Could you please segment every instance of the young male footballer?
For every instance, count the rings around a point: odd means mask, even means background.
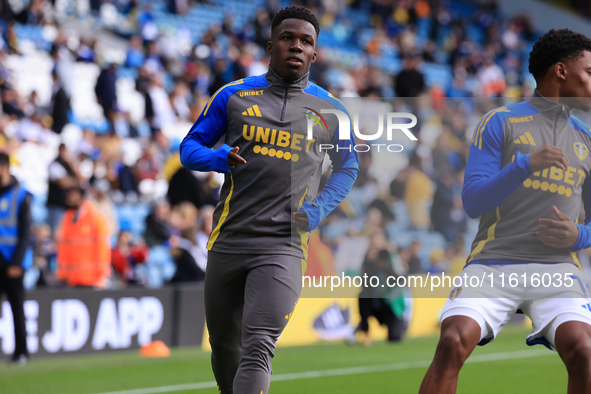
[[[343,105],[326,91],[309,81],[309,66],[315,61],[319,27],[316,17],[304,7],[293,6],[279,10],[272,22],[272,35],[266,51],[271,55],[269,71],[264,75],[250,77],[227,84],[214,94],[181,144],[181,161],[186,168],[198,171],[216,171],[226,173],[219,204],[215,208],[213,230],[207,246],[209,252],[205,283],[205,312],[212,350],[213,371],[221,394],[267,394],[270,385],[271,363],[277,339],[290,319],[300,294],[301,282],[307,256],[308,231],[312,230],[346,197],[358,174],[358,159],[351,139],[339,140],[336,116],[325,116],[313,131],[313,138],[307,137],[306,126],[311,113],[318,121],[321,108],[347,112]],[[328,151],[332,164],[332,172],[321,193],[317,195],[325,151],[319,151],[320,144],[331,144],[342,149]],[[212,147],[224,136],[225,143],[215,151]],[[295,107],[295,101],[306,103],[305,107]]]
[[[466,170],[462,196],[465,210],[472,219],[481,216],[478,233],[472,245],[472,251],[462,274],[486,278],[482,287],[458,287],[452,290],[442,313],[441,334],[433,361],[420,387],[420,393],[455,393],[460,369],[477,344],[483,345],[491,341],[519,309],[532,319],[533,328],[526,341],[528,345],[542,344],[558,352],[568,370],[568,393],[591,393],[591,312],[588,292],[581,279],[580,265],[575,251],[591,246],[591,157],[588,153],[591,146],[590,128],[571,114],[572,107],[587,110],[591,109],[591,40],[583,35],[564,29],[550,31],[539,38],[530,54],[529,70],[537,81],[537,91],[527,101],[498,108],[485,115],[475,130]],[[585,224],[577,224],[582,199],[586,213]]]
[[[591,157],[588,153],[591,146],[591,134],[587,125],[571,115],[572,107],[587,110],[591,109],[591,40],[583,35],[564,29],[551,30],[540,38],[529,55],[529,70],[537,81],[537,88],[530,100],[495,109],[483,117],[474,134],[465,174],[462,196],[465,211],[473,218],[481,216],[479,229],[462,276],[486,278],[482,287],[458,287],[452,290],[442,312],[441,335],[434,359],[420,387],[420,393],[455,393],[460,369],[477,344],[483,345],[493,340],[502,328],[519,309],[532,319],[533,329],[527,338],[527,345],[542,344],[558,352],[568,370],[568,394],[591,393],[591,312],[587,290],[581,279],[580,265],[575,252],[591,246]],[[582,199],[586,214],[585,224],[577,224]]]

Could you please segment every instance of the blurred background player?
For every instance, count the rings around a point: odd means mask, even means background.
[[[364,287],[359,296],[359,311],[361,320],[353,335],[360,332],[362,336],[361,343],[366,346],[370,346],[372,342],[369,330],[369,323],[368,319],[373,315],[380,325],[385,325],[388,330],[387,340],[390,342],[400,342],[406,330],[408,323],[404,318],[408,307],[404,298],[403,289],[394,287],[378,288],[370,286]],[[385,249],[377,250],[370,248],[363,264],[363,274],[370,278],[375,276],[380,279],[380,283],[386,283],[388,278],[395,278],[397,276],[392,267],[391,258],[389,251]],[[348,343],[353,343],[355,338],[349,338]]]
[[[14,324],[15,351],[9,360],[9,362],[25,365],[29,357],[26,340],[26,332],[24,308],[25,292],[23,281],[25,270],[31,267],[33,260],[32,248],[30,248],[32,219],[31,219],[30,196],[26,190],[10,173],[9,155],[0,151],[0,296],[5,293],[11,306]]]
[[[551,30],[538,39],[530,54],[529,70],[537,81],[537,89],[528,101],[497,108],[486,115],[476,129],[466,169],[462,196],[466,212],[473,218],[481,216],[479,230],[472,246],[472,252],[462,274],[491,277],[494,284],[489,287],[458,287],[452,290],[442,313],[441,335],[434,359],[421,385],[420,393],[455,393],[460,369],[477,344],[483,345],[493,340],[518,309],[531,318],[534,327],[526,340],[528,345],[542,344],[558,352],[568,371],[568,393],[591,393],[591,316],[586,306],[590,300],[575,252],[591,246],[591,180],[588,175],[591,169],[588,155],[591,139],[589,127],[570,114],[573,107],[587,111],[591,108],[591,39],[568,29]],[[545,274],[553,278],[552,286],[536,286],[532,279]],[[515,287],[501,281],[502,274],[526,278]],[[586,214],[585,224],[577,224],[582,199]],[[566,281],[572,275],[571,286]]]
[[[190,170],[224,172],[226,176],[214,217],[214,228],[208,242],[209,254],[205,282],[206,319],[212,348],[212,367],[221,393],[259,394],[269,392],[271,364],[276,342],[291,316],[300,294],[302,273],[305,269],[309,233],[346,197],[358,174],[358,159],[354,150],[329,151],[333,170],[321,194],[317,196],[319,174],[317,170],[325,155],[316,148],[319,141],[332,142],[333,146],[351,147],[352,140],[339,141],[335,122],[329,129],[319,133],[308,152],[304,143],[298,146],[296,133],[287,133],[298,114],[305,122],[304,110],[293,107],[295,98],[306,98],[307,105],[320,108],[330,105],[346,111],[342,105],[325,91],[308,80],[310,65],[315,61],[319,27],[316,17],[304,7],[295,6],[281,9],[273,19],[267,50],[271,57],[267,74],[239,80],[224,86],[213,95],[199,118],[181,144],[181,161]],[[281,144],[273,138],[263,140],[248,134],[249,124],[262,130],[279,129],[284,138]],[[216,150],[211,149],[224,134],[226,143]]]

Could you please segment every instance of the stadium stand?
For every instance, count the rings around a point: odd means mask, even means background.
[[[179,167],[178,144],[215,90],[232,80],[265,72],[269,61],[263,48],[270,34],[270,21],[275,11],[292,3],[285,0],[204,0],[184,2],[119,0],[98,2],[85,0],[10,1],[12,9],[1,16],[0,67],[3,115],[0,119],[0,148],[10,152],[16,175],[33,194],[33,217],[39,233],[47,219],[47,171],[61,141],[67,145],[90,193],[96,193],[96,181],[107,179],[118,223],[126,222],[136,241],[143,239],[151,222],[166,234],[159,244],[152,244],[147,262],[137,267],[140,283],[156,288],[171,279],[176,268],[169,252],[178,246],[184,228],[176,206],[161,215],[153,213],[166,197],[170,180]],[[318,62],[312,67],[312,79],[339,97],[396,96],[396,75],[409,69],[425,80],[417,95],[439,97],[529,96],[535,84],[527,71],[527,56],[537,35],[527,17],[520,15],[507,18],[498,12],[493,1],[483,4],[454,0],[383,1],[379,0],[317,1],[298,1],[313,10],[321,22]],[[447,268],[464,260],[478,223],[467,218],[461,207],[462,171],[476,119],[485,112],[477,107],[472,120],[462,123],[442,111],[423,116],[420,142],[401,155],[399,168],[383,176],[375,157],[362,155],[362,173],[349,198],[319,229],[321,239],[336,254],[347,238],[382,231],[388,235],[390,252],[400,256],[402,269],[407,269],[414,255],[415,242],[419,241],[419,271],[428,272],[432,250],[444,249]],[[94,91],[98,77],[111,65],[115,65],[114,83],[116,106],[106,117]],[[192,202],[200,209],[215,200],[223,178],[218,174],[195,174],[201,196]],[[48,286],[56,266],[49,240],[37,237],[35,279],[41,271]],[[59,135],[51,131],[55,94],[62,87],[70,101],[69,122]],[[428,204],[414,210],[406,205],[418,192]],[[431,206],[447,219],[432,222]],[[415,217],[426,213],[426,224]],[[440,172],[442,162],[449,170]]]

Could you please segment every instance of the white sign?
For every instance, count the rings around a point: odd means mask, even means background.
[[[126,297],[121,298],[117,301],[112,298],[104,298],[101,302],[96,317],[96,324],[91,328],[91,317],[87,306],[81,301],[77,299],[53,300],[51,307],[51,329],[42,333],[38,332],[39,305],[37,301],[31,300],[25,301],[24,308],[26,321],[27,345],[30,353],[38,353],[40,345],[49,353],[78,351],[90,342],[90,346],[95,350],[101,350],[107,347],[114,349],[123,349],[130,348],[133,344],[133,337],[137,335],[137,345],[142,346],[151,342],[153,335],[159,332],[163,325],[164,311],[163,305],[158,298],[149,296],[140,298]],[[13,319],[10,304],[6,301],[1,305],[0,328],[1,351],[6,355],[13,354],[15,345]]]

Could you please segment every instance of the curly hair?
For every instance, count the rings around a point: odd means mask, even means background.
[[[273,18],[272,23],[271,31],[274,31],[277,26],[285,19],[300,19],[308,22],[312,24],[318,37],[320,30],[319,23],[315,15],[311,12],[305,7],[301,6],[291,6],[282,9],[277,12]]]
[[[584,51],[591,51],[591,40],[586,36],[568,29],[562,29],[558,30],[552,29],[542,36],[534,45],[529,58],[529,71],[534,77],[536,81],[543,79],[550,67],[558,62],[563,62],[576,59],[582,56]]]

